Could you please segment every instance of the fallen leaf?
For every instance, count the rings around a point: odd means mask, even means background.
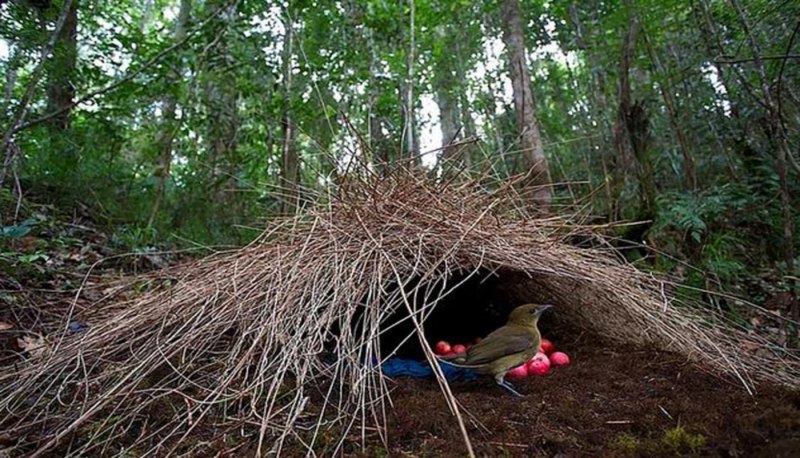
[[[27,335],[17,339],[17,346],[24,351],[26,351],[30,354],[32,358],[37,359],[43,357],[47,350],[47,344],[44,337],[38,334],[33,335]]]
[[[3,321],[0,321],[0,331],[3,331],[8,330],[14,328],[14,325],[11,324]]]

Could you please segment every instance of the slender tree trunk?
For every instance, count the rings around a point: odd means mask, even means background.
[[[47,112],[52,113],[60,110],[64,111],[46,122],[51,139],[55,143],[62,141],[65,133],[71,126],[72,115],[71,109],[75,95],[75,89],[73,82],[76,73],[77,53],[78,0],[73,0],[68,11],[64,24],[57,36],[55,48],[47,69]]]
[[[222,0],[214,0],[208,4],[210,8],[223,10],[215,20],[214,29],[207,45],[209,60],[206,70],[207,80],[205,89],[208,120],[209,167],[211,171],[211,188],[213,195],[214,213],[227,228],[241,215],[241,204],[237,190],[238,182],[237,132],[239,127],[237,100],[238,96],[237,87],[230,81],[230,69],[234,63],[230,50],[230,31],[235,27],[239,17],[236,5]]]
[[[454,63],[455,81],[458,82],[459,88],[454,97],[456,104],[454,116],[457,128],[461,133],[461,138],[471,138],[477,136],[477,130],[472,116],[472,112],[465,86],[467,79],[464,63],[465,58],[463,53],[461,44],[456,39],[455,48],[457,57]],[[474,144],[462,146],[459,152],[459,156],[463,162],[465,168],[470,169],[473,164],[473,156],[476,148]]]
[[[370,159],[371,163],[375,165],[380,174],[384,176],[388,173],[390,160],[389,147],[388,142],[383,133],[383,125],[381,121],[381,116],[379,102],[381,91],[381,87],[378,75],[378,64],[377,49],[372,30],[367,30],[367,43],[370,54],[368,88],[368,119]]]
[[[457,103],[453,98],[450,89],[444,88],[440,88],[437,92],[437,102],[440,113],[440,124],[442,136],[442,145],[443,149],[442,154],[445,159],[452,159],[455,152],[455,147],[447,146],[454,142],[458,133],[456,122]]]
[[[154,175],[157,181],[155,199],[148,222],[148,226],[152,226],[166,191],[166,185],[170,177],[171,171],[173,140],[177,126],[175,120],[177,102],[175,96],[170,94],[164,98],[162,112],[162,124],[156,140],[159,157],[157,166]],[[192,0],[181,0],[178,17],[176,18],[173,41],[177,43],[184,39],[186,35],[186,28],[192,8]],[[179,63],[179,66],[170,72],[170,79],[179,82],[182,69]]]
[[[491,124],[494,137],[495,147],[495,151],[502,153],[506,152],[506,147],[503,135],[503,118],[496,115],[495,110],[497,97],[495,95],[501,92],[494,86],[498,75],[487,75],[485,82],[487,90],[487,96],[490,100],[486,103],[484,103],[484,115],[487,119],[492,120]]]
[[[699,10],[700,20],[705,37],[703,41],[705,43],[709,57],[717,72],[726,94],[733,118],[739,121],[739,113],[738,104],[733,100],[726,69],[716,61],[718,57],[725,55],[725,50],[705,1],[706,0],[698,0],[697,5]]]
[[[617,116],[613,128],[613,141],[616,154],[611,163],[612,183],[611,187],[616,193],[612,196],[614,208],[611,213],[611,221],[617,220],[621,217],[619,203],[620,192],[623,186],[628,170],[628,166],[634,158],[631,146],[629,142],[630,137],[628,132],[627,119],[632,103],[632,99],[629,76],[630,62],[632,57],[638,26],[633,20],[629,18],[628,27],[623,42],[619,68],[618,101]]]
[[[652,219],[655,215],[655,199],[657,192],[655,182],[655,174],[653,164],[649,156],[648,148],[649,130],[649,118],[645,110],[643,101],[639,101],[630,107],[627,117],[627,128],[634,155],[637,160],[639,168],[639,183],[641,202],[640,214],[637,216],[641,219]]]
[[[416,47],[415,38],[415,5],[414,0],[407,0],[410,11],[409,40],[409,49],[407,53],[407,77],[405,82],[404,119],[404,135],[406,151],[410,159],[409,166],[415,166],[419,160],[418,142],[417,137],[414,102],[414,68]]]
[[[455,89],[453,86],[454,77],[447,62],[438,62],[434,77],[434,90],[436,91],[437,103],[439,109],[440,127],[442,136],[441,143],[442,149],[440,155],[440,165],[443,171],[447,172],[451,171],[453,167],[457,167],[457,159],[455,156],[458,147],[448,146],[455,141],[458,134],[458,130],[456,117],[458,112],[458,103],[454,96]]]
[[[617,210],[617,203],[621,190],[618,186],[622,184],[620,180],[613,179],[619,174],[608,163],[614,161],[613,150],[606,146],[611,144],[608,133],[612,131],[607,115],[609,104],[606,97],[607,77],[600,62],[598,53],[589,42],[581,16],[577,2],[570,3],[569,13],[574,26],[578,47],[586,52],[587,58],[592,69],[588,92],[592,102],[588,108],[588,117],[586,125],[589,126],[589,130],[597,130],[601,137],[598,141],[596,136],[592,136],[589,142],[590,152],[599,156],[599,161],[603,171],[602,179],[606,202],[605,209],[608,221],[614,221],[618,219]],[[599,22],[596,5],[586,6],[592,13],[594,22]]]
[[[788,183],[787,157],[791,155],[786,132],[785,132],[779,108],[771,93],[771,89],[763,63],[759,46],[750,30],[746,15],[738,0],[731,0],[732,5],[736,12],[752,52],[753,60],[761,88],[762,101],[767,111],[771,139],[777,150],[776,170],[779,177],[779,185],[783,217],[783,229],[784,259],[789,275],[794,276],[794,252],[791,198]],[[793,320],[798,321],[800,317],[800,307],[796,299],[794,287],[792,288],[793,302],[791,313]]]
[[[501,7],[504,26],[503,40],[505,44],[509,60],[509,67],[513,89],[513,95],[517,127],[520,136],[523,153],[530,175],[527,185],[532,187],[532,207],[546,213],[549,212],[552,199],[551,181],[543,144],[537,120],[531,85],[530,75],[525,57],[526,53],[525,48],[521,14],[518,0],[504,0]]]
[[[389,171],[390,157],[388,143],[384,135],[380,114],[380,109],[378,102],[380,95],[380,89],[377,76],[377,66],[374,48],[374,44],[370,38],[371,57],[370,62],[369,91],[369,98],[368,103],[369,107],[368,122],[371,156],[371,161],[384,177]]]
[[[281,124],[283,132],[283,141],[281,153],[281,190],[283,195],[281,209],[282,215],[290,215],[296,212],[298,203],[299,173],[299,163],[296,148],[296,127],[292,118],[291,96],[292,82],[293,58],[294,25],[292,17],[288,13],[284,21],[283,60],[284,64],[283,75],[283,95],[284,109]]]
[[[383,126],[380,119],[379,113],[376,112],[375,99],[371,97],[371,104],[372,108],[369,114],[369,127],[370,147],[372,151],[372,161],[384,177],[387,173],[391,159],[386,138],[383,132]]]
[[[735,127],[741,129],[740,138],[747,138],[746,126],[742,126],[740,116],[739,105],[731,89],[730,76],[726,68],[717,61],[719,57],[725,55],[725,50],[716,28],[713,18],[708,10],[705,0],[694,2],[694,13],[708,57],[716,71],[724,91],[724,95],[717,94],[718,103],[714,103],[719,119],[733,118]],[[731,153],[737,149],[738,140],[734,140],[727,136],[722,135],[716,120],[708,118],[710,129],[714,132],[721,151],[725,151],[730,173],[730,178],[737,181],[741,179],[741,174],[749,172],[738,170],[737,162]]]
[[[642,35],[652,64],[656,73],[661,76],[661,80],[658,85],[667,109],[670,123],[677,137],[683,158],[684,171],[686,183],[689,189],[696,190],[697,183],[694,160],[686,135],[679,121],[679,117],[676,102],[672,95],[672,90],[666,70],[664,69],[649,40],[645,32]]]
[[[614,142],[617,153],[616,162],[616,168],[628,162],[632,156],[638,162],[638,177],[640,201],[640,206],[637,218],[642,219],[652,219],[655,213],[655,199],[656,191],[654,171],[648,153],[649,120],[643,104],[639,102],[633,104],[630,80],[630,70],[635,48],[636,39],[640,30],[640,25],[636,19],[629,2],[625,2],[629,12],[627,32],[623,40],[620,64],[618,113],[614,128]]]
[[[13,92],[18,76],[18,46],[14,46],[11,55],[6,64],[5,87],[3,104],[0,108],[0,115],[5,115],[12,106]]]
[[[73,115],[72,110],[75,93],[74,80],[76,76],[77,64],[77,54],[78,0],[73,0],[68,9],[63,26],[56,36],[55,46],[46,68],[46,88],[47,104],[46,109],[47,113],[62,112],[45,122],[50,140],[49,151],[59,156],[59,163],[62,164],[59,171],[68,182],[76,177],[79,164],[79,155],[69,135],[71,128]],[[46,24],[51,23],[58,7],[52,6],[43,12],[50,19],[42,22]]]

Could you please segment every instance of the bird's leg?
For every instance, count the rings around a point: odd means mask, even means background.
[[[510,382],[504,380],[504,377],[500,376],[502,377],[497,377],[495,380],[497,384],[510,392],[514,395],[518,397],[525,397],[525,396],[516,391],[516,390]]]

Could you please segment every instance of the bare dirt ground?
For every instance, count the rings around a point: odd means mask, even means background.
[[[709,374],[679,355],[644,349],[610,348],[595,344],[596,340],[585,335],[572,341],[562,339],[555,344],[572,356],[573,365],[555,369],[543,377],[531,377],[515,382],[515,386],[527,397],[519,399],[496,386],[491,379],[458,382],[451,384],[456,396],[466,411],[475,451],[480,456],[669,456],[800,457],[800,394],[772,386],[759,386],[752,397],[736,379],[727,379]],[[397,379],[392,398],[395,406],[389,419],[389,456],[464,456],[466,452],[456,421],[447,409],[437,384],[430,380]],[[376,446],[370,454],[379,454],[380,447]]]

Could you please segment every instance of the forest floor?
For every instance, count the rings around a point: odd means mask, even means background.
[[[556,344],[571,355],[572,365],[555,368],[545,375],[515,381],[514,386],[526,397],[518,399],[497,386],[489,378],[451,383],[451,387],[462,408],[471,436],[473,446],[477,456],[538,457],[649,457],[672,456],[769,457],[800,457],[800,393],[769,385],[760,385],[752,397],[735,379],[725,379],[708,373],[679,355],[646,349],[612,349],[597,344],[585,334],[575,339],[561,337]],[[438,385],[431,379],[397,378],[390,383],[393,408],[388,410],[388,448],[375,434],[367,436],[364,444],[356,430],[344,448],[343,456],[464,457],[466,451],[456,420],[448,410]],[[196,433],[186,439],[187,444],[206,443],[186,456],[225,458],[254,456],[258,436],[256,430],[232,444],[221,438],[220,430],[197,428]],[[305,450],[289,446],[281,456],[305,456]]]
[[[561,338],[556,344],[571,355],[573,365],[556,368],[543,377],[530,377],[514,382],[515,387],[527,396],[518,399],[495,385],[491,379],[451,383],[451,387],[466,414],[476,454],[482,456],[676,456],[800,457],[800,393],[762,384],[752,397],[737,381],[711,375],[679,355],[644,349],[606,348],[584,335],[577,339]],[[430,380],[398,379],[392,393],[394,407],[388,419],[390,456],[465,456],[465,449],[456,420],[448,410],[437,384]]]

